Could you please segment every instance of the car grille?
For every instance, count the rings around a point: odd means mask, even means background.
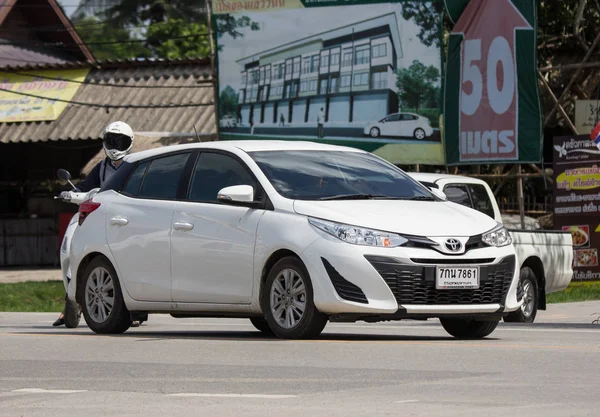
[[[504,304],[506,295],[510,286],[515,268],[515,256],[510,256],[505,258],[498,264],[480,266],[480,289],[452,289],[438,290],[435,286],[435,266],[402,264],[396,259],[380,257],[367,257],[367,259],[384,279],[399,304],[435,305],[446,304]]]

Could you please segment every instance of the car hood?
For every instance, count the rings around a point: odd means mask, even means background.
[[[472,236],[484,233],[496,227],[497,222],[485,214],[458,204],[444,201],[367,200],[337,201],[314,201],[294,200],[294,211],[299,214],[351,225],[397,233],[421,236],[448,236],[461,237]]]

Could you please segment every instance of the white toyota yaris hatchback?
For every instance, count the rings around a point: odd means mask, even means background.
[[[458,338],[482,338],[492,333],[502,316],[521,307],[521,298],[514,248],[506,230],[485,214],[445,200],[382,159],[357,149],[302,142],[242,141],[201,143],[166,147],[129,155],[112,179],[90,200],[80,205],[80,219],[70,247],[72,278],[67,285],[68,298],[79,301],[87,324],[96,333],[118,333],[126,331],[133,320],[145,318],[148,313],[167,313],[175,317],[248,317],[258,330],[285,338],[305,338],[318,336],[328,321],[369,321],[439,318],[446,331]]]

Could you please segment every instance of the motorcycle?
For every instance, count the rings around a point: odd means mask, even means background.
[[[78,225],[79,213],[77,212],[70,220],[61,243],[60,258],[61,270],[66,296],[65,301],[64,320],[66,328],[74,328],[78,327],[81,317],[81,307],[75,299],[75,294],[70,290],[72,279],[70,265],[70,243]],[[88,192],[78,192],[75,186],[71,181],[71,174],[66,170],[60,168],[57,172],[57,177],[61,180],[66,182],[74,189],[65,196],[55,196],[54,199],[79,205],[84,202],[90,199],[98,192],[99,188],[92,189]]]

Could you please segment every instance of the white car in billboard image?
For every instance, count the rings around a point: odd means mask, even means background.
[[[317,337],[329,321],[377,321],[438,318],[446,331],[457,338],[483,338],[492,333],[503,316],[521,307],[515,249],[505,228],[491,217],[472,209],[446,201],[441,193],[427,188],[387,161],[363,150],[305,142],[267,141],[222,141],[170,146],[127,155],[117,172],[92,199],[80,205],[78,226],[71,243],[71,268],[73,279],[68,289],[68,299],[79,301],[87,324],[96,333],[122,333],[130,327],[132,321],[149,313],[168,313],[175,317],[247,317],[259,331],[288,339]]]
[[[364,134],[375,138],[382,136],[387,137],[412,137],[421,141],[434,133],[434,131],[428,118],[412,113],[393,113],[378,121],[367,125],[364,129]]]

